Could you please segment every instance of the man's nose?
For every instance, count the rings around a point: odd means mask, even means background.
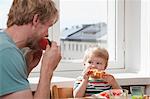
[[[47,29],[44,33],[44,36],[47,37],[48,37],[48,31]]]
[[[45,37],[48,37],[48,35],[45,35]]]

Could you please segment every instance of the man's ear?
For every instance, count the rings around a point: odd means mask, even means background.
[[[32,24],[36,27],[39,22],[39,15],[37,14],[35,14],[33,18]]]

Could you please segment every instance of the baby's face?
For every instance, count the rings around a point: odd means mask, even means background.
[[[93,68],[95,68],[99,70],[105,70],[106,64],[106,60],[100,57],[90,57],[85,61],[84,65],[85,63],[85,67],[89,67],[89,66]]]

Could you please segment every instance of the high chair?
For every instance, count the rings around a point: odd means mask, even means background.
[[[72,98],[73,96],[73,88],[67,87],[58,87],[57,85],[53,85],[52,88],[51,94],[52,92],[52,98],[50,99],[54,99],[67,98]]]

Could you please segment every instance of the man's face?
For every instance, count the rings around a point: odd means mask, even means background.
[[[48,28],[52,26],[52,22],[51,21],[47,21],[47,22],[44,23],[46,24],[39,23],[36,27],[32,37],[28,40],[28,43],[27,43],[30,48],[33,49],[39,49],[39,44],[38,43],[41,38],[49,36],[48,35]]]
[[[40,23],[37,25],[36,29],[35,33],[36,31],[35,35],[39,38],[47,37],[48,35],[48,31],[49,27],[52,27],[53,23],[51,20],[50,21],[46,21],[44,24]]]

